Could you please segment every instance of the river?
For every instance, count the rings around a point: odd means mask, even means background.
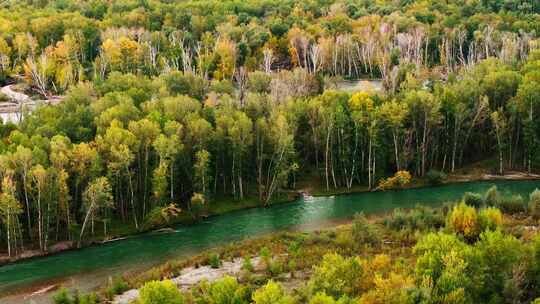
[[[32,100],[31,97],[23,93],[14,90],[15,85],[7,85],[0,88],[0,93],[6,96],[10,100],[6,102],[0,102],[0,119],[5,123],[9,122],[11,123],[18,124],[23,118],[23,113],[29,113],[39,105],[46,104],[58,104],[63,98],[63,96],[51,96],[50,98],[42,100]]]
[[[384,212],[397,208],[409,208],[418,204],[438,206],[445,202],[458,200],[465,191],[483,192],[493,185],[497,185],[501,192],[520,194],[526,199],[531,191],[540,186],[540,181],[482,181],[396,191],[374,192],[322,197],[305,197],[290,203],[278,205],[268,208],[256,208],[237,211],[209,218],[197,224],[176,226],[174,232],[166,233],[149,233],[101,245],[28,260],[0,267],[0,298],[5,297],[1,302],[22,303],[10,301],[8,295],[24,289],[28,292],[30,286],[35,288],[40,285],[60,282],[86,290],[94,288],[109,277],[131,270],[141,270],[174,257],[189,255],[226,243],[285,229],[311,230],[349,219],[358,211],[368,214]]]

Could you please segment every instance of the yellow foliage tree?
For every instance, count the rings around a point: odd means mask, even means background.
[[[491,230],[495,230],[496,228],[501,226],[503,222],[503,217],[502,212],[498,209],[494,207],[487,207],[489,208],[482,209],[479,213],[480,227],[481,225],[482,230],[490,229]]]
[[[407,171],[403,170],[395,173],[395,175],[386,179],[381,180],[377,189],[382,190],[386,190],[391,189],[400,188],[410,183],[412,178],[411,174]]]
[[[455,206],[447,218],[447,227],[453,231],[463,236],[467,239],[473,239],[477,237],[480,231],[480,223],[478,215],[475,208],[471,207],[467,205],[463,202]]]
[[[122,37],[117,40],[108,39],[104,41],[101,47],[102,54],[101,55],[101,59],[104,63],[109,65],[111,70],[117,70],[125,72],[132,72],[136,67],[142,52],[140,44],[138,42],[127,37]]]
[[[361,111],[368,114],[372,112],[374,108],[374,102],[373,100],[367,92],[363,91],[360,92],[353,94],[349,100],[349,106],[351,110],[356,111]]]
[[[219,57],[218,71],[217,69],[214,76],[218,79],[230,79],[233,77],[236,67],[237,52],[235,43],[227,37],[218,39],[215,48],[215,52]]]
[[[412,277],[400,274],[392,273],[388,276],[384,277],[378,274],[375,275],[374,280],[375,288],[370,290],[362,295],[358,302],[360,304],[392,304],[407,303],[409,298],[407,290],[408,290],[414,287],[414,281]]]
[[[1,37],[0,38],[0,76],[3,74],[7,74],[11,63],[10,58],[12,51],[11,47],[10,47],[6,41],[6,40]]]

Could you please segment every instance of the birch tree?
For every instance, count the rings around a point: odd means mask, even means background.
[[[112,188],[107,178],[105,177],[99,177],[90,182],[83,194],[83,200],[84,204],[85,214],[82,226],[79,237],[79,247],[80,247],[86,228],[88,221],[92,218],[97,217],[98,213],[107,209],[114,207],[112,191]]]
[[[421,176],[425,175],[428,168],[427,159],[434,130],[440,122],[440,101],[427,91],[421,90],[413,90],[406,93],[405,98],[405,102],[409,104],[410,114],[412,118],[418,155],[417,160],[418,165],[417,170]]]
[[[401,158],[401,153],[402,154],[399,150],[404,147],[403,143],[402,138],[405,132],[404,127],[405,120],[408,115],[409,107],[408,109],[408,104],[394,100],[387,102],[383,103],[380,107],[380,116],[383,121],[385,125],[389,127],[391,131],[394,148],[394,155],[396,168],[396,172],[401,170],[403,168]]]
[[[257,128],[262,133],[258,148],[259,174],[259,187],[263,204],[267,207],[275,194],[286,182],[292,170],[297,166],[294,162],[294,137],[295,125],[287,119],[283,112],[279,110],[275,110],[271,115],[267,121],[259,120]]]
[[[48,226],[46,225],[45,216],[48,216],[49,205],[45,198],[46,193],[48,176],[47,172],[44,167],[40,165],[36,165],[31,169],[30,174],[32,181],[33,188],[36,192],[35,197],[36,208],[38,213],[37,223],[38,227],[38,235],[40,250],[45,253],[47,247],[46,240],[46,236],[48,233]],[[44,206],[46,203],[47,207]]]
[[[4,175],[2,182],[2,192],[0,195],[0,221],[4,224],[7,242],[8,257],[10,257],[17,252],[17,242],[23,239],[19,232],[20,232],[19,221],[18,216],[23,213],[23,211],[19,202],[16,198],[16,188],[11,174],[9,173]]]
[[[507,145],[507,142],[506,138],[508,130],[508,122],[506,117],[502,108],[500,108],[496,111],[491,113],[491,120],[494,127],[494,131],[496,139],[497,145],[498,154],[499,162],[499,174],[502,175],[504,174],[504,151]]]
[[[358,129],[362,131],[363,135],[367,140],[367,156],[368,189],[371,189],[374,184],[374,177],[376,161],[376,155],[375,150],[379,129],[378,114],[378,110],[375,106],[373,99],[365,92],[359,92],[350,97],[349,103],[352,113],[352,118]]]

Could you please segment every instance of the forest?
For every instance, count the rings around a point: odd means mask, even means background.
[[[1,243],[10,257],[32,247],[44,252],[57,241],[73,241],[80,245],[96,237],[105,238],[114,227],[141,231],[165,225],[183,213],[195,219],[205,215],[208,208],[220,201],[233,205],[252,198],[264,207],[298,190],[297,183],[305,180],[328,192],[360,185],[372,190],[388,187],[387,176],[421,177],[443,175],[478,160],[495,159],[494,173],[503,174],[510,169],[536,173],[540,165],[540,4],[534,0],[415,0],[330,0],[308,1],[274,0],[186,0],[42,0],[0,1],[0,84],[11,84],[39,101],[61,96],[58,105],[44,104],[24,110],[23,121],[0,125],[0,175],[2,180],[0,199]],[[383,90],[373,88],[352,92],[340,89],[340,82],[361,79],[380,79]]]

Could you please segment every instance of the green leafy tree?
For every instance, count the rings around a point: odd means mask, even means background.
[[[182,128],[180,124],[171,120],[165,126],[165,134],[160,134],[155,140],[153,144],[154,148],[158,154],[159,158],[159,165],[154,172],[154,181],[161,180],[161,183],[155,183],[154,186],[162,185],[160,187],[154,189],[154,194],[159,193],[164,194],[163,190],[163,184],[164,174],[167,170],[169,173],[169,196],[170,200],[174,200],[174,171],[177,157],[184,146],[181,141]]]
[[[89,180],[97,175],[97,173],[101,171],[101,158],[96,146],[95,143],[83,143],[85,142],[73,145],[71,153],[70,165],[75,181],[75,185],[73,190],[74,194],[74,204],[76,209],[81,201],[81,194]]]
[[[209,170],[210,164],[210,154],[207,150],[202,150],[197,152],[195,156],[196,160],[194,166],[195,190],[201,192],[199,193],[207,194],[209,190],[209,185],[211,181],[211,178]]]
[[[114,185],[117,189],[117,193],[127,190],[135,227],[139,230],[137,212],[135,204],[135,198],[133,178],[133,173],[130,168],[135,158],[134,151],[138,145],[138,141],[132,132],[124,128],[121,122],[114,120],[103,136],[99,135],[96,139],[98,147],[105,157],[108,163],[108,171],[110,176],[114,177]],[[120,206],[120,211],[124,217],[127,203]],[[117,197],[120,203],[124,203],[121,197]],[[124,187],[124,182],[127,178],[127,188]]]
[[[376,151],[377,141],[379,137],[380,130],[379,115],[379,110],[375,105],[374,100],[365,92],[360,92],[351,96],[349,103],[352,118],[355,124],[355,129],[360,129],[367,140],[367,152],[368,188],[371,189],[375,181],[375,173],[376,159],[375,155]]]
[[[20,227],[18,217],[23,211],[18,200],[15,197],[16,190],[11,174],[4,175],[2,182],[2,192],[0,195],[0,219],[4,225],[6,234],[8,255],[10,258],[13,253],[17,252],[17,240],[22,237],[18,232]]]
[[[173,71],[163,76],[163,79],[168,90],[172,95],[185,95],[189,96],[198,100],[202,100],[204,96],[206,83],[205,83],[204,79],[192,73],[184,73],[177,71]]]
[[[79,247],[83,238],[86,228],[87,224],[89,220],[94,221],[94,218],[98,216],[100,211],[104,211],[114,206],[113,202],[112,189],[111,185],[106,177],[98,177],[89,184],[83,195],[84,208],[86,213],[84,219],[82,227],[80,232],[79,239]]]
[[[415,140],[418,146],[417,149],[417,153],[419,156],[417,159],[417,169],[420,175],[424,176],[428,169],[428,152],[432,141],[433,135],[440,122],[441,118],[440,110],[441,104],[440,100],[435,97],[429,92],[423,90],[419,91],[414,90],[406,93],[405,97],[405,101],[409,106],[409,112],[412,120],[415,127],[414,132]]]
[[[400,171],[402,168],[402,152],[398,151],[403,147],[403,143],[402,139],[405,131],[404,126],[405,120],[408,114],[408,105],[404,103],[397,102],[396,99],[388,102],[383,103],[380,107],[380,116],[384,123],[391,130],[393,145],[394,143],[394,155],[395,159],[396,171]]]
[[[32,181],[32,185],[36,192],[35,199],[35,203],[38,215],[37,221],[38,227],[38,236],[40,248],[41,251],[46,251],[47,247],[48,227],[48,220],[50,208],[49,206],[50,202],[46,199],[47,197],[47,190],[49,185],[48,181],[50,177],[47,171],[43,166],[39,164],[31,168],[30,174]]]
[[[364,275],[364,270],[358,258],[346,258],[338,254],[324,254],[321,264],[314,267],[314,272],[309,282],[309,287],[312,293],[315,294],[319,292],[323,292],[335,299],[339,299],[343,295],[353,296],[358,295],[361,291],[360,286],[360,278]]]
[[[257,123],[256,129],[257,135],[257,164],[259,191],[262,202],[267,206],[277,191],[288,179],[289,175],[295,166],[294,159],[295,152],[294,145],[294,137],[295,127],[294,122],[289,121],[282,111],[277,110],[271,114],[269,119],[260,119]]]
[[[491,113],[491,120],[493,124],[494,128],[494,132],[496,137],[499,157],[499,174],[503,175],[504,171],[504,158],[505,150],[508,145],[507,134],[509,131],[508,121],[502,108],[500,108],[496,111]]]
[[[414,248],[414,252],[417,257],[417,261],[415,271],[418,284],[422,284],[427,281],[430,286],[430,297],[437,302],[447,302],[454,303],[458,300],[468,302],[478,298],[480,289],[482,291],[482,263],[478,253],[472,248],[457,238],[456,236],[439,232],[437,233],[431,233],[425,236],[418,242]]]
[[[520,242],[514,237],[510,235],[505,235],[499,230],[491,231],[489,230],[484,232],[480,235],[480,239],[475,246],[477,248],[484,266],[484,274],[482,282],[483,286],[482,291],[487,298],[490,297],[494,299],[503,297],[503,291],[505,286],[505,282],[512,276],[512,272],[517,263],[523,259],[523,248]]]
[[[147,119],[142,119],[138,121],[130,121],[128,128],[133,135],[137,138],[138,148],[137,156],[138,170],[138,181],[139,189],[142,189],[142,211],[143,217],[146,213],[147,205],[148,181],[149,177],[148,175],[150,164],[150,152],[153,143],[160,133],[160,129],[158,124]]]
[[[536,121],[537,114],[540,110],[540,95],[539,91],[540,85],[540,67],[530,64],[527,72],[524,76],[524,78],[518,89],[516,98],[518,105],[520,111],[523,115],[524,134],[527,145],[526,149],[528,153],[527,158],[527,166],[528,172],[531,172],[533,161],[538,160],[538,149],[536,148],[540,139],[538,136],[539,125]]]
[[[30,172],[32,165],[32,151],[29,149],[20,145],[16,147],[16,152],[10,155],[10,159],[16,169],[16,171],[20,176],[21,178],[24,197],[28,229],[29,234],[32,230],[32,222],[30,202],[28,190],[30,179]]]

